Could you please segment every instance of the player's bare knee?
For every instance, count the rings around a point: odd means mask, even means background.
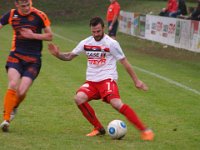
[[[16,90],[18,85],[16,81],[10,81],[8,86],[9,86],[10,89],[12,89]]]
[[[119,99],[112,99],[110,102],[110,103],[114,109],[115,108],[116,110],[120,110],[123,105],[122,101]]]
[[[81,92],[78,92],[74,97],[74,99],[77,105],[79,105],[87,101],[87,97],[85,93]]]
[[[74,98],[76,104],[79,105],[83,103],[84,102],[81,96],[77,95],[75,95]]]

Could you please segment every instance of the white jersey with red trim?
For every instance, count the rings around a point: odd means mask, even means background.
[[[91,36],[82,41],[73,49],[72,53],[78,55],[82,52],[85,53],[88,59],[87,65],[86,80],[89,81],[98,82],[109,78],[117,81],[118,77],[116,62],[118,60],[125,58],[125,56],[118,42],[109,37],[106,33],[103,38],[99,41],[96,41],[93,36]]]

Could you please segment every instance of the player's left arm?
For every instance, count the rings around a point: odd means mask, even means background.
[[[129,62],[126,57],[124,58],[120,60],[119,60],[122,65],[123,65],[125,69],[128,73],[133,81],[134,81],[136,88],[141,89],[145,91],[149,90],[148,89],[147,85],[140,80],[138,78],[134,70]]]
[[[51,28],[52,27],[48,26],[44,28],[44,33],[40,34],[39,33],[35,33],[30,29],[25,28],[21,28],[20,31],[21,36],[25,37],[23,38],[32,39],[39,40],[52,41],[53,35],[51,29]]]

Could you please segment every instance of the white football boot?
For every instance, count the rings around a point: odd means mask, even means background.
[[[9,125],[10,125],[9,121],[5,120],[1,123],[0,127],[1,127],[3,132],[8,132]]]

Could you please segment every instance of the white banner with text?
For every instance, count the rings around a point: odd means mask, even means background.
[[[180,19],[175,18],[165,17],[150,15],[142,15],[134,13],[122,11],[120,12],[119,23],[119,30],[120,32],[135,36],[149,40],[161,43],[179,48],[180,48],[196,52],[200,52],[200,26],[199,21],[196,21]]]

